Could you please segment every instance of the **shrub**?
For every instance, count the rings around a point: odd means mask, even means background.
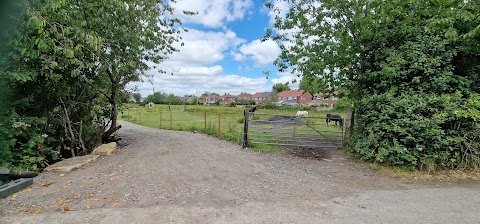
[[[402,165],[411,169],[418,168],[422,169],[453,168],[464,166],[478,165],[479,157],[479,150],[478,145],[475,141],[474,133],[478,133],[480,120],[479,115],[478,95],[472,96],[466,101],[459,93],[439,95],[429,94],[418,94],[394,96],[389,94],[373,95],[364,98],[356,103],[354,135],[350,144],[350,150],[365,160],[391,165]]]

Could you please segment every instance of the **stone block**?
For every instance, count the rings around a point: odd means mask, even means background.
[[[100,155],[102,156],[115,154],[117,151],[117,145],[115,142],[111,142],[111,143],[101,145],[94,149],[92,153],[94,155]]]

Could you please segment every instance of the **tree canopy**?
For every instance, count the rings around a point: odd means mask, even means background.
[[[274,94],[289,90],[290,90],[290,88],[287,84],[281,83],[277,83],[272,86],[272,91]]]
[[[471,136],[479,130],[480,56],[480,9],[477,0],[435,0],[429,1],[415,0],[399,1],[365,0],[356,1],[344,0],[296,0],[287,2],[290,7],[286,15],[278,14],[273,29],[266,32],[270,36],[281,45],[282,53],[275,63],[281,71],[290,70],[303,76],[303,84],[321,79],[333,90],[341,88],[354,100],[356,120],[354,133],[349,149],[364,159],[387,164],[423,168],[480,165],[478,144],[473,146]],[[281,12],[271,1],[265,4],[274,12]]]
[[[0,77],[7,82],[11,95],[12,107],[5,113],[8,118],[2,122],[2,131],[12,133],[5,141],[1,165],[27,167],[31,164],[46,165],[42,162],[57,160],[60,157],[73,156],[86,153],[102,139],[106,142],[119,127],[117,123],[118,107],[124,100],[126,83],[139,80],[149,67],[149,63],[160,63],[175,50],[173,43],[179,41],[178,31],[180,21],[172,16],[173,10],[168,1],[156,0],[99,1],[89,0],[20,0],[18,1],[2,1],[2,23],[0,51]],[[10,128],[12,122],[20,122],[23,126],[13,125],[19,128]],[[23,158],[32,157],[20,164],[18,157]],[[103,136],[98,137],[99,131]]]

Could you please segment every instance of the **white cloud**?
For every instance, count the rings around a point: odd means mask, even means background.
[[[189,32],[181,32],[182,41],[185,45],[181,47],[179,42],[174,45],[179,51],[171,55],[168,61],[201,65],[202,64],[210,64],[224,59],[224,52],[233,47],[245,42],[245,40],[237,37],[235,33],[229,30],[218,32],[206,32],[193,29],[189,29]]]
[[[279,72],[274,76],[277,78],[273,78],[272,81],[273,84],[280,83],[289,83],[288,86],[292,89],[299,89],[299,83],[301,79],[296,75],[292,73],[288,72]],[[296,80],[296,82],[293,81]]]
[[[217,28],[222,27],[228,22],[230,22],[243,19],[245,15],[254,5],[252,0],[179,0],[172,5],[177,9],[178,13],[175,14],[176,17],[181,19],[182,22],[189,23],[200,24],[207,27]],[[198,12],[198,14],[193,16],[185,15],[181,13],[184,10],[189,11]]]
[[[238,94],[242,92],[247,92],[254,93],[260,91],[266,91],[272,88],[267,85],[267,79],[263,78],[250,78],[232,74],[223,74],[223,68],[218,65],[209,67],[205,66],[185,66],[174,69],[177,71],[172,75],[170,74],[162,74],[152,71],[150,73],[153,78],[147,79],[143,82],[132,83],[129,87],[132,88],[136,86],[143,97],[158,91],[181,96],[186,94],[201,95],[204,91],[215,92],[222,94],[227,93],[234,94]]]
[[[270,25],[273,25],[275,22],[275,17],[278,16],[283,19],[285,18],[290,9],[290,5],[289,2],[281,0],[275,0],[272,2],[275,8],[273,9],[275,10],[269,10],[268,13]]]
[[[275,59],[280,55],[281,51],[277,43],[271,39],[262,42],[261,40],[257,39],[247,44],[243,44],[239,49],[239,53],[236,52],[232,53],[233,56],[236,61],[252,60],[257,67],[264,66],[272,64]]]

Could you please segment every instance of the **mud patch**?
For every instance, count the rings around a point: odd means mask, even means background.
[[[289,154],[296,157],[307,159],[318,160],[331,159],[332,157],[331,150],[327,150],[318,148],[293,148],[295,149],[288,150],[288,154]]]

